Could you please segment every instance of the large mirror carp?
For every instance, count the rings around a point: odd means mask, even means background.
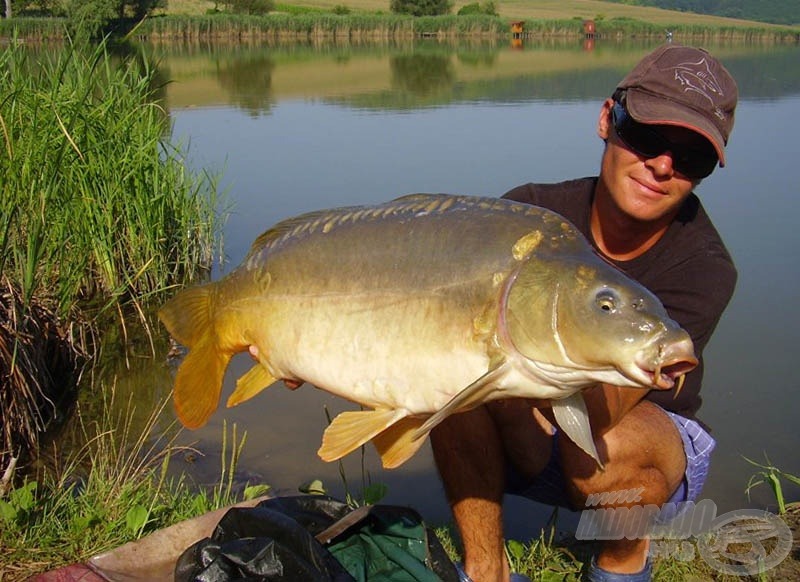
[[[201,427],[218,406],[225,371],[234,353],[248,351],[258,361],[239,379],[227,405],[240,404],[280,379],[293,388],[305,382],[364,406],[367,410],[342,412],[326,430],[319,453],[325,461],[338,459],[372,439],[386,468],[399,466],[419,449],[429,431],[446,417],[496,399],[519,397],[550,399],[557,423],[571,439],[599,462],[580,390],[601,383],[638,388],[670,389],[697,363],[689,335],[670,319],[661,303],[652,293],[600,258],[577,230],[560,215],[541,208],[501,199],[419,193],[379,205],[341,208],[314,212],[282,221],[258,237],[242,264],[221,280],[180,291],[158,314],[173,337],[189,349],[175,376],[174,401],[179,419],[188,427]]]

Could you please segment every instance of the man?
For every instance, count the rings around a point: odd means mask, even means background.
[[[476,582],[508,582],[510,571],[503,552],[501,505],[504,492],[581,510],[592,493],[627,491],[637,492],[640,505],[697,500],[705,478],[714,441],[694,417],[701,403],[702,352],[733,293],[736,280],[735,265],[693,190],[718,165],[725,165],[725,146],[733,126],[738,91],[734,80],[718,61],[701,49],[666,44],[645,57],[620,83],[612,98],[603,102],[596,131],[605,144],[599,177],[546,185],[529,184],[512,189],[505,197],[549,208],[567,217],[588,238],[600,254],[658,295],[670,314],[692,337],[700,364],[688,375],[682,391],[650,391],[599,385],[584,392],[595,439],[605,470],[557,430],[547,402],[516,399],[494,402],[448,419],[431,434],[435,459],[463,541],[465,573]],[[588,570],[589,581],[650,580],[647,539],[606,540]]]

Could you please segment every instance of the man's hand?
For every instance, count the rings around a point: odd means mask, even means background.
[[[648,394],[649,390],[636,388],[622,387],[606,384],[599,384],[583,391],[583,396],[587,406],[593,435],[597,438],[618,424],[623,417],[639,402]],[[556,424],[554,419],[549,401],[545,407],[536,406],[550,422]]]

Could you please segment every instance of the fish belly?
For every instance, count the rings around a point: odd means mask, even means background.
[[[471,314],[448,313],[443,305],[435,306],[419,297],[300,297],[272,302],[270,322],[255,341],[266,354],[275,377],[300,378],[322,389],[371,408],[405,409],[411,414],[426,414],[440,409],[459,391],[486,372],[490,363],[483,342],[475,339]]]

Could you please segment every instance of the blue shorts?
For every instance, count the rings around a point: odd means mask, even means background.
[[[672,503],[691,501],[696,502],[708,475],[711,454],[716,445],[716,441],[698,422],[664,410],[675,425],[682,439],[687,462],[683,480],[667,502]],[[525,480],[511,466],[506,471],[506,493],[525,497],[545,504],[574,509],[566,493],[567,489],[566,482],[560,464],[558,450],[559,432],[557,428],[553,440],[553,450],[549,461],[541,473],[532,480]]]

